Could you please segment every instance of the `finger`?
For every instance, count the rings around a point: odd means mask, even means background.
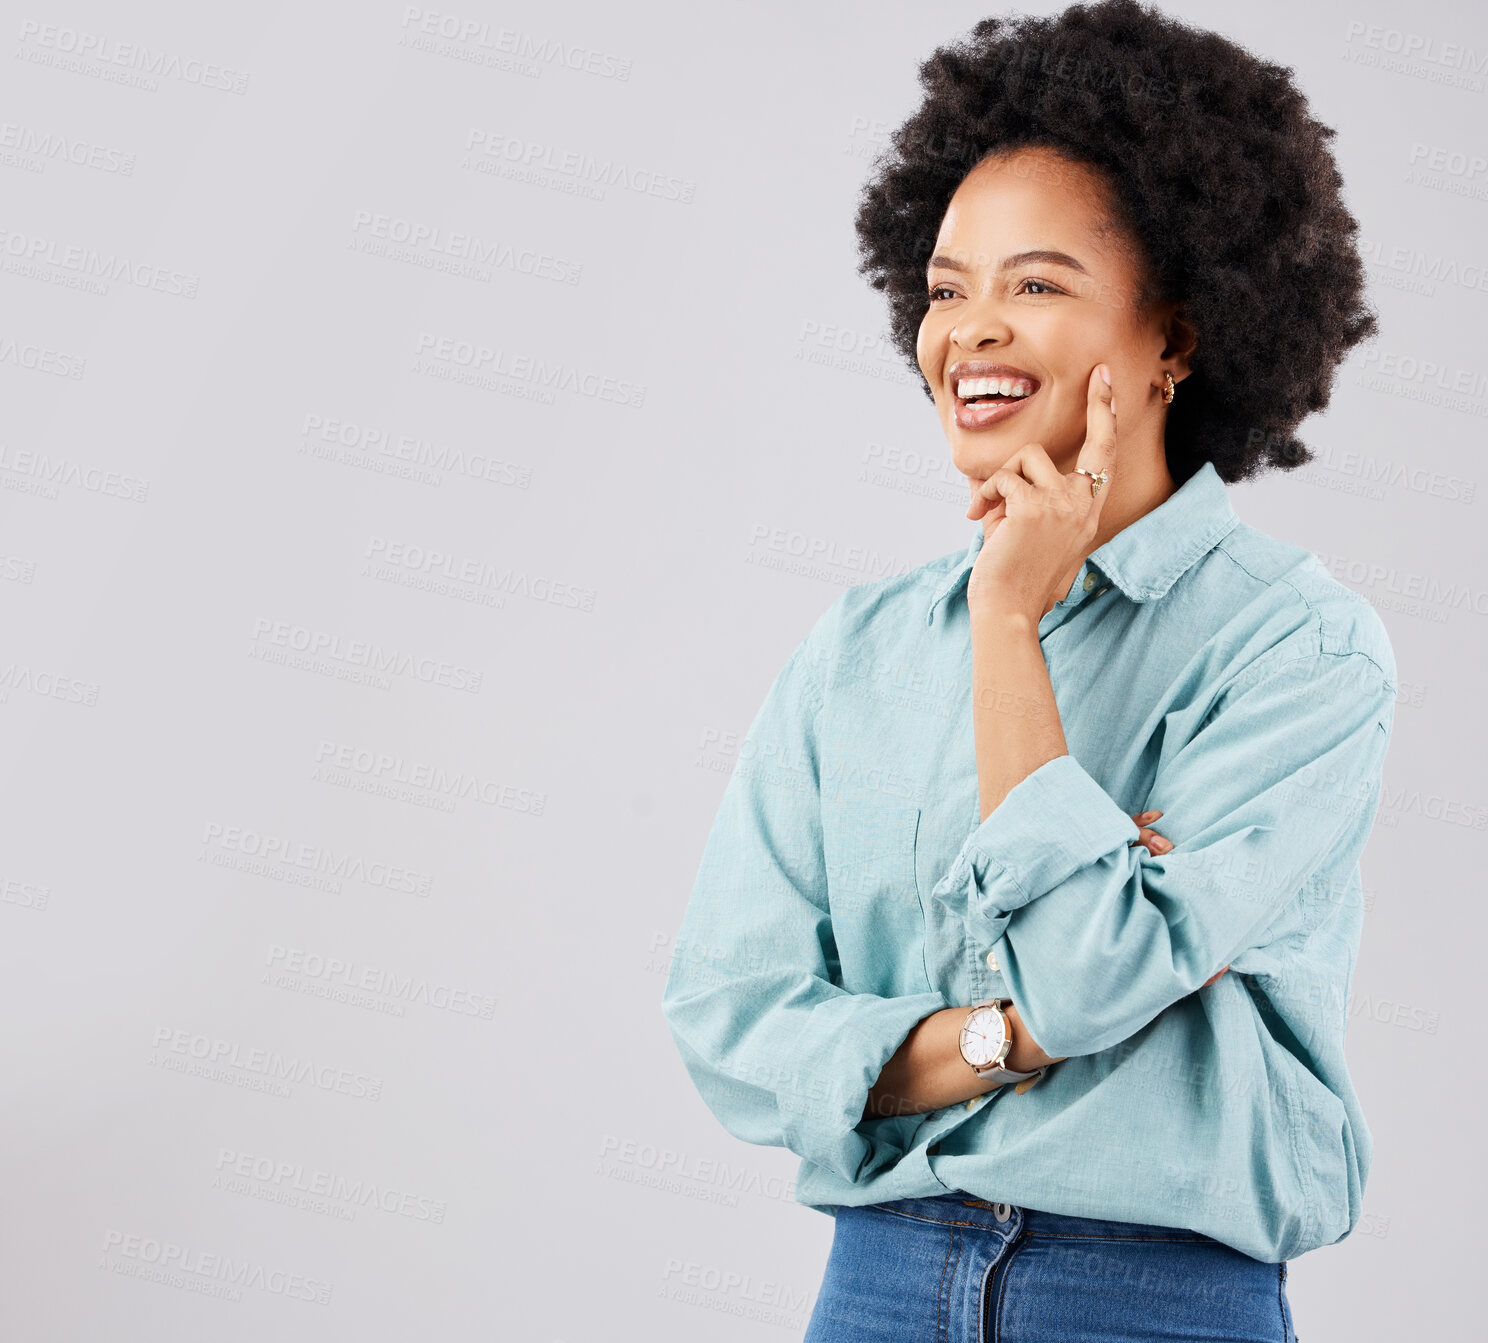
[[[1060,488],[1068,479],[1054,464],[1041,443],[1028,443],[1003,466],[1018,470],[1034,484],[1042,488],[1051,489]]]
[[[1022,448],[1017,456],[1019,469],[1038,491],[1040,501],[1048,507],[1068,511],[1071,476],[1065,474],[1056,467],[1041,443],[1029,443]]]
[[[1141,845],[1147,847],[1153,854],[1160,854],[1170,852],[1173,847],[1171,842],[1149,827],[1139,825],[1139,835],[1137,839],[1130,842],[1132,846]]]
[[[1133,820],[1137,825],[1149,824],[1162,815],[1162,810],[1154,809],[1131,815]]]
[[[1214,975],[1204,982],[1202,987],[1206,987],[1216,982],[1223,974],[1227,972],[1230,967],[1227,965]]]
[[[1006,503],[1019,499],[1024,493],[1032,488],[1030,482],[1011,467],[1004,465],[992,474],[980,487],[980,494],[987,500],[989,507],[1001,502]]]
[[[1036,443],[1025,444],[1002,464],[1001,470],[1010,473],[1018,480],[1041,489],[1055,489],[1064,486],[1068,479],[1052,462],[1042,444]]]
[[[986,497],[983,493],[984,488],[990,478],[983,478],[969,477],[974,502],[979,497]],[[1020,460],[1024,450],[1021,449],[1014,453],[1001,464],[1001,469],[1017,472],[1020,468]]]
[[[984,510],[976,520],[981,522],[985,534],[990,536],[992,528],[1005,519],[1006,515],[1005,501],[1000,499],[990,504],[986,505]]]
[[[971,502],[966,516],[972,520],[980,520],[991,510],[994,500],[988,498],[982,491],[986,483],[986,478],[969,478]]]
[[[1104,470],[1114,476],[1117,428],[1113,405],[1114,401],[1113,390],[1102,375],[1109,375],[1109,366],[1100,363],[1091,372],[1087,392],[1087,433],[1076,463],[1078,467],[1098,474]],[[1097,508],[1110,486],[1096,497]]]

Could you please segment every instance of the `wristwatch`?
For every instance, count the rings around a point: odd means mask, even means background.
[[[960,1053],[979,1078],[997,1083],[1026,1080],[1040,1077],[1046,1069],[1040,1068],[1030,1072],[1014,1071],[1001,1066],[1012,1046],[1010,1025],[1003,1009],[1012,1002],[1009,997],[981,1000],[972,1006],[960,1030]]]

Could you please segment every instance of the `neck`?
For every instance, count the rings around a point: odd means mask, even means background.
[[[1153,453],[1128,463],[1126,472],[1112,480],[1112,493],[1103,507],[1096,537],[1088,554],[1163,502],[1175,492],[1177,486],[1168,468],[1164,450],[1159,444]]]

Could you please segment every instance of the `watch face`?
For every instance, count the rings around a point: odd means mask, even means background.
[[[1004,1042],[1004,1019],[1001,1013],[990,1007],[982,1007],[970,1014],[963,1026],[960,1038],[961,1052],[968,1063],[977,1068],[989,1066],[996,1060]]]

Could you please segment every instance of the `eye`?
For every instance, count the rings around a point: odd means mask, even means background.
[[[947,286],[942,285],[932,287],[929,292],[929,299],[932,303],[936,300],[937,296],[942,294],[954,296],[954,290]]]
[[[1018,292],[1030,293],[1036,290],[1038,294],[1057,294],[1063,292],[1047,282],[1030,277],[1022,282]]]

